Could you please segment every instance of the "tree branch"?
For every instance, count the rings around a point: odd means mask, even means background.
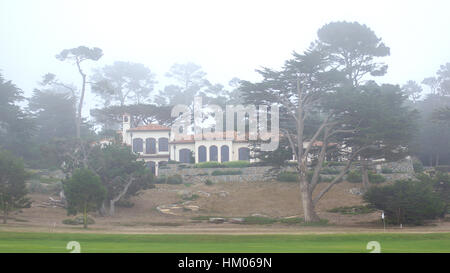
[[[289,143],[293,152],[297,159],[298,160],[299,160],[298,156],[298,152],[294,144],[294,142],[293,142],[290,134],[287,130],[283,129],[281,130],[286,133]]]
[[[324,121],[316,132],[311,139],[304,153],[304,156],[307,157],[307,156],[313,145],[313,144],[316,140],[324,128],[330,124],[326,123],[328,122],[329,116],[324,120]],[[302,147],[301,147],[302,149],[304,148]],[[300,150],[300,147],[299,148]]]
[[[346,174],[354,160],[357,155],[364,150],[365,150],[371,147],[373,145],[369,145],[363,147],[359,149],[354,153],[353,153],[351,157],[348,161],[345,167],[340,173],[339,175],[334,178],[332,182],[315,197],[312,204],[316,205],[321,198],[336,184],[340,181],[341,178]]]

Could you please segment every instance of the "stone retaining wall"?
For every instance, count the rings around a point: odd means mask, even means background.
[[[274,179],[268,172],[272,167],[268,166],[249,167],[241,168],[194,168],[192,164],[168,164],[167,167],[161,168],[159,170],[159,175],[168,176],[175,175],[177,174],[182,176],[184,182],[189,183],[195,183],[204,182],[208,179],[214,183],[221,182],[234,182],[245,181],[249,182],[260,181],[269,181]],[[241,171],[243,174],[231,175],[222,175],[214,176],[210,174],[215,170],[228,171]],[[190,166],[187,168],[182,166]]]
[[[268,171],[273,167],[267,166],[250,167],[240,168],[194,168],[194,164],[169,164],[164,167],[160,167],[159,172],[160,176],[182,175],[184,183],[202,183],[209,179],[212,183],[223,182],[237,182],[244,181],[248,182],[265,181],[270,181],[275,179],[274,175]],[[395,162],[385,162],[372,165],[374,171],[384,176],[389,181],[404,179],[414,179],[414,171],[411,158]],[[228,171],[228,170],[241,171],[243,174],[231,175],[222,175],[214,176],[210,174],[215,170]],[[296,171],[295,166],[286,166],[283,171]],[[383,168],[391,169],[394,173],[386,174],[382,173]],[[342,170],[343,166],[335,166],[327,168]],[[332,178],[334,175],[321,174],[322,177],[327,178]],[[359,170],[359,166],[353,165],[351,169],[354,170]]]

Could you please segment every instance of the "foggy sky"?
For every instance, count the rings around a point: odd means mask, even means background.
[[[43,74],[50,72],[55,73],[62,80],[79,86],[79,76],[74,66],[55,59],[55,55],[63,49],[83,45],[103,48],[104,55],[100,61],[85,67],[102,67],[115,61],[127,61],[143,63],[156,73],[159,90],[166,82],[164,75],[173,63],[191,61],[202,66],[210,82],[226,84],[233,77],[249,80],[258,80],[258,75],[253,71],[261,66],[279,68],[294,50],[302,53],[316,37],[316,31],[325,24],[334,21],[357,21],[370,27],[391,49],[391,56],[383,59],[389,65],[388,74],[376,81],[402,84],[409,80],[414,80],[420,83],[424,77],[433,76],[440,65],[450,61],[450,31],[449,1],[266,1],[124,1],[0,0],[0,69],[6,80],[12,80],[29,97]],[[88,95],[88,107],[96,106],[92,96]]]

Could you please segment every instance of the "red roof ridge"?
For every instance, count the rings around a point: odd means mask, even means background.
[[[162,125],[156,124],[146,124],[148,125],[137,126],[139,127],[132,128],[126,131],[166,131],[166,130],[170,131],[171,129],[170,127]]]

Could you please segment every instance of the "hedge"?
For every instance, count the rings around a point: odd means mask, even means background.
[[[242,171],[240,170],[214,170],[211,174],[212,176],[229,175],[237,175],[242,174]]]
[[[440,166],[436,166],[435,169],[436,171],[443,172],[450,172],[450,165],[438,165]]]
[[[361,183],[362,181],[362,176],[360,171],[354,170],[356,171],[352,171],[348,172],[346,180],[351,183]],[[370,183],[377,184],[382,183],[386,181],[386,179],[384,176],[368,171],[369,181]]]
[[[229,161],[227,162],[220,163],[218,162],[204,162],[198,163],[194,165],[194,168],[243,168],[251,166],[251,163],[248,161]]]

